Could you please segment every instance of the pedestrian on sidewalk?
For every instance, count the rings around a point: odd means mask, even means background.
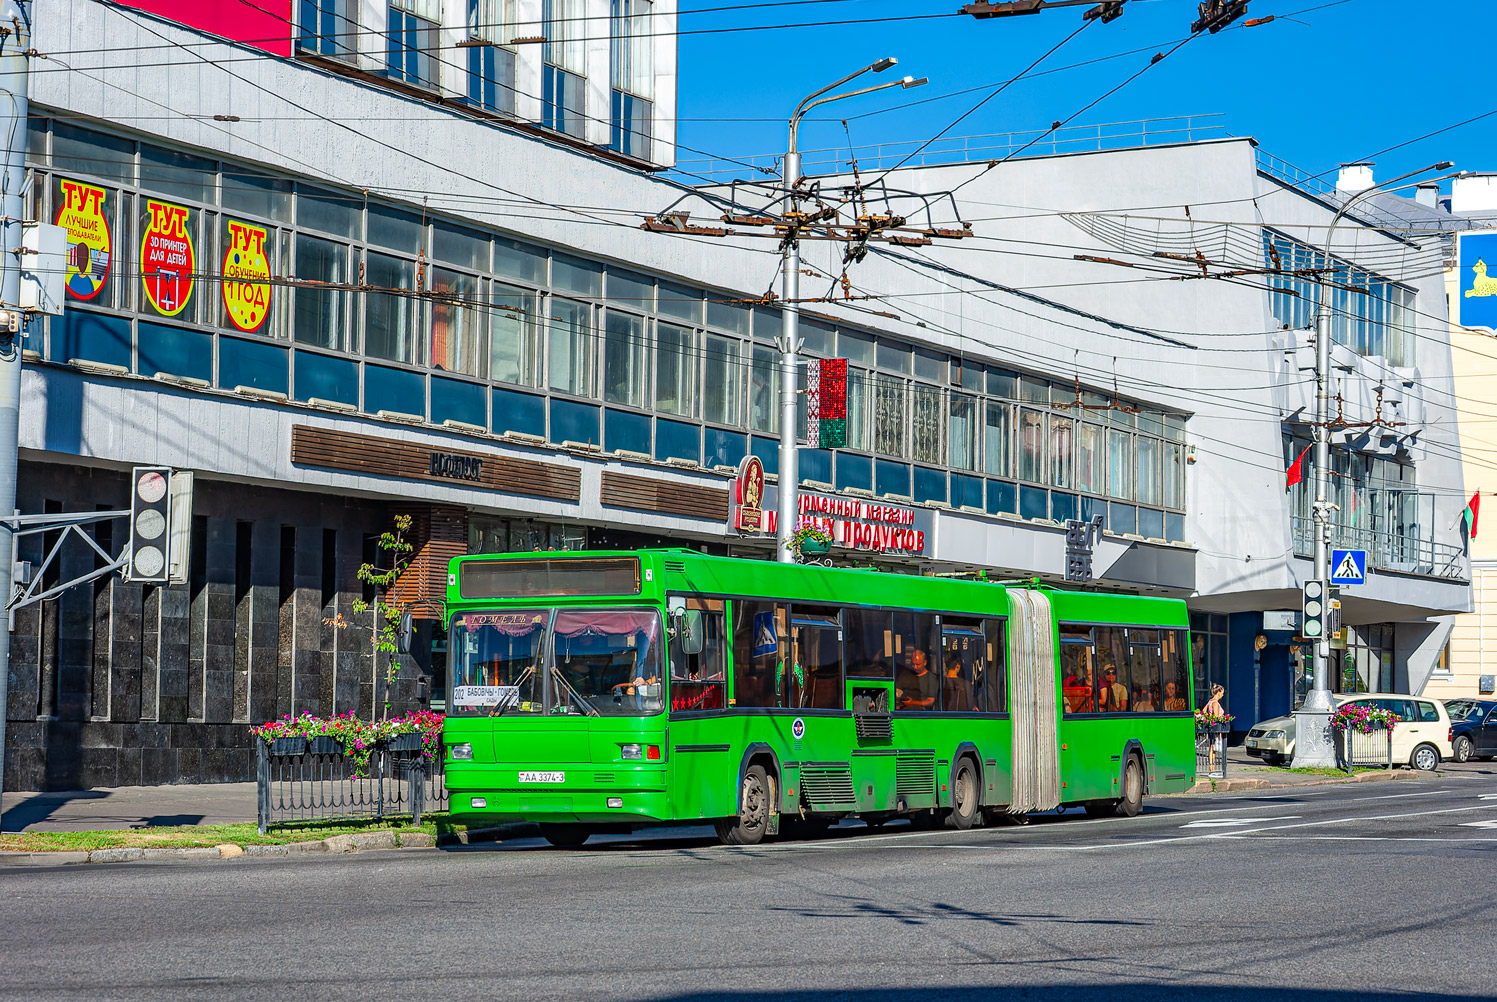
[[[1208,715],[1219,717],[1225,716],[1226,712],[1221,701],[1225,693],[1224,687],[1220,683],[1211,685],[1211,695],[1202,712]],[[1209,738],[1209,770],[1214,774],[1218,768],[1219,756],[1224,759],[1225,734],[1212,734]]]

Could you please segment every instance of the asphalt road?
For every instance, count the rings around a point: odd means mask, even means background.
[[[917,832],[895,824],[874,835],[851,822],[814,841],[783,841],[751,849],[718,847],[705,829],[675,829],[600,839],[577,852],[556,851],[533,839],[439,851],[373,852],[346,856],[0,869],[0,918],[5,930],[0,999],[287,999],[748,1000],[1096,1002],[1307,999],[1493,998],[1497,982],[1490,965],[1497,863],[1497,780],[1469,778],[1150,800],[1139,818],[1090,820],[1073,813],[971,832]]]

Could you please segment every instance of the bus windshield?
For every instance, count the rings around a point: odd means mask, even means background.
[[[654,609],[533,609],[513,612],[467,612],[454,614],[450,646],[452,690],[448,711],[455,716],[498,716],[506,713],[603,716],[646,716],[661,712],[665,706],[660,667],[660,614]]]

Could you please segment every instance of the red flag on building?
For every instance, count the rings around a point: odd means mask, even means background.
[[[1306,453],[1310,450],[1311,446],[1306,446],[1286,471],[1286,490],[1303,481],[1303,460]]]
[[[1477,527],[1479,512],[1479,504],[1480,494],[1478,490],[1472,497],[1463,511],[1462,518],[1468,532],[1468,538],[1474,539],[1477,535]]]

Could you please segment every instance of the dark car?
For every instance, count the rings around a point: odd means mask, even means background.
[[[1450,718],[1453,755],[1455,761],[1464,762],[1474,758],[1489,760],[1497,756],[1497,700],[1461,698],[1446,701],[1447,712]]]

